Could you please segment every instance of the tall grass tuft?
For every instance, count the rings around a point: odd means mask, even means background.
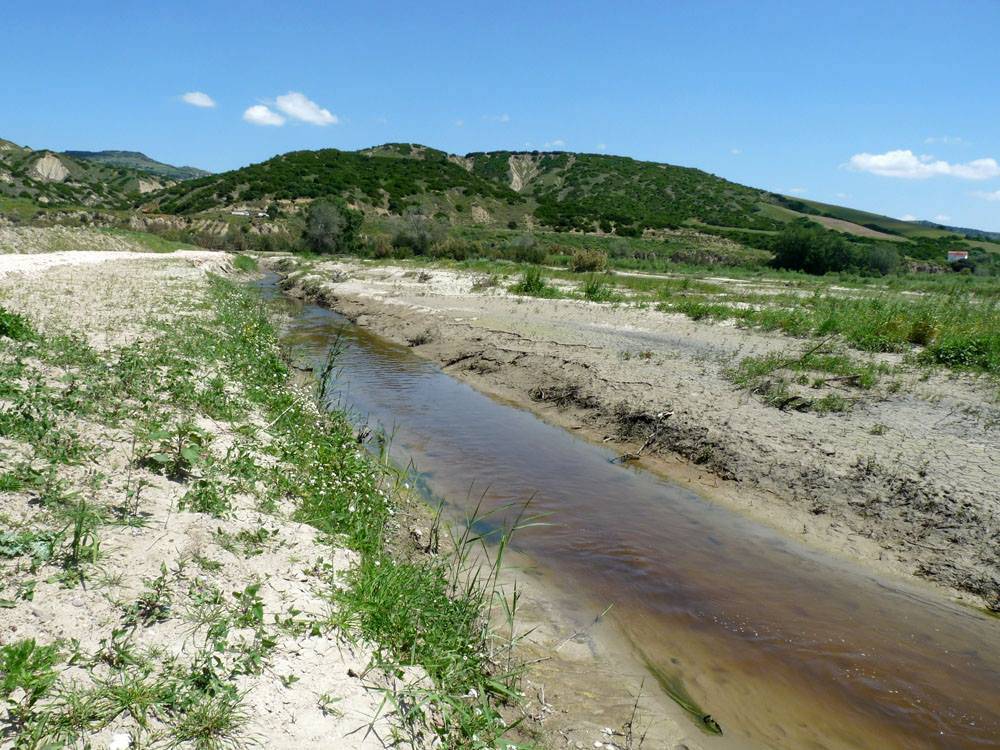
[[[510,287],[510,291],[516,294],[545,298],[554,298],[559,295],[558,290],[547,282],[540,269],[535,267],[528,267],[523,273],[517,283]]]

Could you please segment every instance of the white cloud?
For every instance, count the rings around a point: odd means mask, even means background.
[[[496,115],[483,115],[483,119],[488,121],[501,123],[505,124],[510,122],[511,119],[508,113],[503,113]]]
[[[740,155],[742,154],[742,150],[738,148],[733,148],[729,150],[732,155]]]
[[[851,194],[843,192],[839,192],[835,194],[836,199],[837,198],[846,200],[851,198]]]
[[[989,201],[1000,202],[1000,190],[990,192],[984,191],[975,191],[971,194],[975,197]]]
[[[565,147],[566,143],[562,138],[558,138],[551,141],[544,143],[543,148],[551,149],[552,148],[560,148]]]
[[[244,121],[259,126],[282,126],[285,122],[285,118],[273,111],[266,105],[261,104],[252,106],[246,109],[243,115]]]
[[[283,114],[291,118],[319,126],[325,126],[339,123],[338,117],[309,99],[304,94],[297,92],[290,92],[276,98],[275,105]]]
[[[926,155],[916,155],[910,150],[899,149],[880,154],[861,153],[853,156],[846,166],[850,169],[872,173],[877,175],[907,179],[924,179],[941,175],[973,180],[982,180],[1000,176],[1000,165],[994,158],[982,158],[964,163],[951,163]]]
[[[935,222],[942,223],[951,221],[951,217],[949,215],[938,213],[933,218]]]
[[[464,127],[464,120],[460,119],[456,120],[455,119],[454,125],[459,128]]]
[[[919,220],[917,216],[908,213],[903,215],[899,217],[900,220],[910,222]]]
[[[789,193],[799,195],[807,193],[808,191],[807,189],[800,187],[795,187],[788,190]]]
[[[181,100],[190,105],[201,108],[214,108],[217,104],[211,97],[203,92],[196,91],[186,93],[181,96]]]
[[[598,143],[596,147],[598,151],[602,151],[602,152],[607,150],[607,144],[605,143]]]
[[[924,139],[924,144],[934,144],[957,145],[965,143],[963,137],[943,135],[945,136],[932,136]]]

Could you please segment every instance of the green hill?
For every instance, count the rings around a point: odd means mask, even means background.
[[[508,182],[536,201],[535,217],[542,223],[556,228],[588,231],[597,228],[626,234],[648,229],[675,228],[685,224],[702,224],[749,229],[767,230],[778,228],[778,223],[761,210],[767,193],[730,182],[701,170],[607,155],[558,152],[501,152],[471,153],[465,157],[475,174],[500,182]]]
[[[42,207],[90,207],[106,209],[127,209],[133,205],[141,193],[162,189],[165,184],[161,179],[136,170],[83,160],[46,150],[35,150],[0,139],[0,198],[15,199]]]
[[[553,152],[486,152],[457,156],[416,144],[388,144],[356,152],[334,150],[292,152],[248,167],[170,187],[154,197],[151,206],[168,213],[194,213],[243,203],[306,199],[336,195],[374,211],[401,213],[410,208],[433,209],[460,223],[487,214],[498,219],[519,218],[530,213],[537,222],[556,229],[638,234],[643,230],[702,224],[756,230],[777,230],[782,223],[761,209],[770,200],[766,192],[732,183],[700,170],[614,156]],[[473,205],[482,210],[476,214],[469,210]]]
[[[75,159],[94,162],[116,167],[121,167],[147,173],[172,181],[181,181],[193,179],[210,175],[208,171],[188,166],[179,167],[157,161],[140,152],[112,150],[98,151],[82,151],[74,150],[61,152],[65,155]]]
[[[435,206],[449,213],[460,213],[469,201],[479,200],[492,206],[501,203],[516,205],[524,200],[507,186],[476,176],[442,152],[421,147],[411,155],[401,146],[355,152],[334,149],[292,152],[236,170],[175,185],[152,197],[150,205],[166,213],[193,213],[247,203],[263,204],[273,201],[311,199],[327,196],[339,196],[373,210],[401,213],[409,208]]]

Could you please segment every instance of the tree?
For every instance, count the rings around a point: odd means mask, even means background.
[[[844,270],[852,265],[852,254],[847,242],[834,233],[817,226],[815,228],[796,221],[779,234],[772,247],[774,254],[772,263],[775,267],[803,271],[807,273],[821,275],[831,271]]]
[[[318,253],[347,253],[356,249],[358,241],[358,232],[364,219],[362,213],[351,209],[340,199],[320,199],[312,202],[308,211],[304,233],[304,238],[309,248]]]

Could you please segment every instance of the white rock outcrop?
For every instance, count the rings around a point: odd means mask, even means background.
[[[54,182],[63,182],[69,175],[69,171],[63,163],[55,154],[47,153],[35,161],[32,165],[29,171],[29,175],[34,179],[39,179]]]

